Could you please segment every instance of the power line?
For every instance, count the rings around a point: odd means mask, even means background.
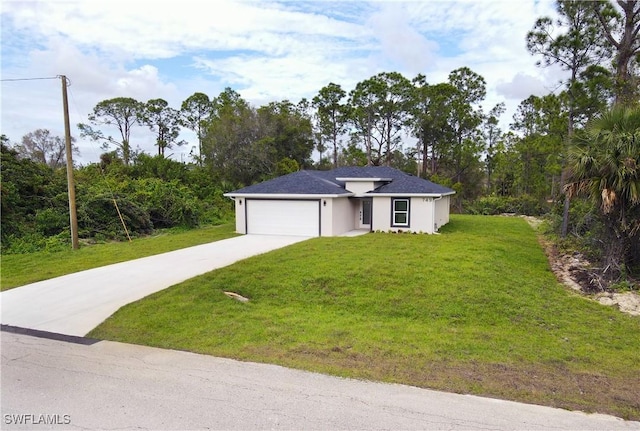
[[[60,77],[61,76],[57,76],[53,77],[45,77],[25,78],[18,78],[0,79],[0,81],[4,82],[15,81],[23,81],[42,80],[46,80],[59,79]]]

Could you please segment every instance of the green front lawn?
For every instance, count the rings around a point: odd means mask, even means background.
[[[469,393],[640,419],[640,319],[590,301],[558,284],[532,229],[520,218],[469,216],[454,216],[441,235],[372,234],[351,238],[317,238],[236,263],[188,281],[124,307],[91,333],[92,337],[198,352],[218,356],[270,363],[343,376],[400,383],[455,392]],[[251,299],[244,304],[227,297],[222,291],[232,291]]]
[[[203,228],[180,231],[166,231],[152,236],[135,239],[131,242],[116,242],[86,246],[76,250],[70,250],[59,252],[43,252],[24,254],[11,254],[2,256],[0,289],[4,290],[43,280],[84,270],[166,252],[219,240],[235,236],[233,223],[219,226],[208,226]]]

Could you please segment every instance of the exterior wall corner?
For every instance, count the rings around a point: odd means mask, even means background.
[[[235,204],[235,215],[236,229],[236,233],[242,234],[246,234],[246,200],[241,197],[234,198]]]

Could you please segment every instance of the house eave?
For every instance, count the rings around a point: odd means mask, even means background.
[[[347,182],[391,182],[393,178],[387,178],[359,177],[355,177],[357,178],[349,177],[337,177],[336,180],[338,181]]]
[[[226,197],[235,198],[244,198],[267,199],[312,199],[335,198],[339,198],[343,197],[346,198],[350,197],[354,195],[354,193],[332,194],[301,194],[271,193],[235,193],[234,192],[222,194]]]
[[[442,193],[374,193],[368,192],[357,196],[362,197],[373,197],[377,196],[384,197],[429,197],[438,198],[452,195],[457,192],[453,191],[452,192]]]

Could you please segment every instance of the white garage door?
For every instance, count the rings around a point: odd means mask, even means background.
[[[319,236],[320,215],[319,214],[319,201],[277,200],[258,200],[246,199],[247,223],[247,233],[252,234],[268,234],[314,236]]]

